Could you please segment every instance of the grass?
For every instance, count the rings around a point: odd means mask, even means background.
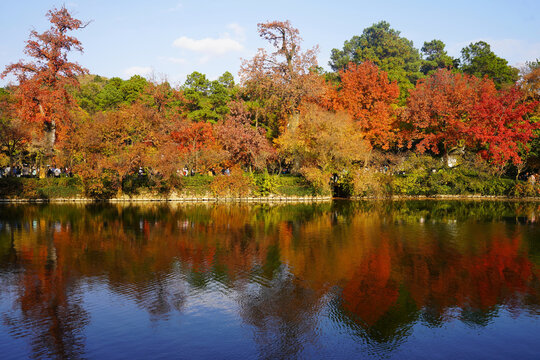
[[[35,199],[70,198],[80,197],[84,195],[84,188],[80,177],[66,178],[46,178],[42,179],[34,178],[0,178],[0,198],[12,198]]]

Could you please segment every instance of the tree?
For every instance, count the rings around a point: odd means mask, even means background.
[[[231,96],[234,85],[234,80],[231,74],[227,72],[222,75],[218,80],[212,81],[208,80],[205,75],[198,72],[194,72],[187,77],[186,81],[182,87],[183,95],[186,100],[185,106],[187,117],[194,121],[206,121],[214,123],[223,118],[229,111],[227,104],[231,99]]]
[[[225,120],[217,124],[215,128],[216,138],[229,155],[229,159],[233,165],[239,164],[248,167],[251,171],[252,167],[258,170],[262,170],[266,168],[268,161],[274,157],[275,153],[274,149],[266,137],[265,131],[261,128],[255,128],[251,126],[249,115],[242,103],[233,103],[231,106],[231,114],[228,115]]]
[[[15,165],[15,160],[26,148],[31,139],[31,137],[27,127],[22,124],[20,120],[14,119],[0,118],[0,152],[6,155],[8,162],[1,165]]]
[[[474,107],[477,103],[484,87],[491,88],[490,91],[494,91],[494,85],[490,80],[482,79],[459,73],[454,74],[447,69],[439,69],[429,77],[422,80],[411,91],[403,117],[405,137],[409,137],[409,146],[414,145],[417,151],[422,153],[428,150],[436,154],[441,153],[446,156],[450,152],[458,147],[473,146],[473,140],[467,136],[467,130]]]
[[[531,121],[540,122],[540,60],[536,59],[535,61],[527,62],[522,71],[522,80],[520,81],[520,85],[523,92],[525,101],[535,101],[537,104],[536,109],[532,112]],[[529,145],[530,151],[527,160],[527,166],[536,171],[540,170],[540,130],[536,130],[536,136]]]
[[[352,63],[345,68],[339,71],[340,83],[338,89],[331,88],[328,97],[330,101],[330,108],[337,110],[344,110],[348,112],[371,145],[387,150],[391,144],[395,142],[397,126],[394,112],[399,94],[399,88],[396,82],[389,81],[387,74],[370,61],[366,61],[359,65]]]
[[[291,123],[286,130],[276,141],[279,150],[288,162],[292,165],[294,170],[299,172],[315,185],[320,191],[328,193],[330,189],[330,179],[333,174],[340,174],[344,171],[350,171],[354,165],[364,159],[369,149],[369,144],[365,141],[362,133],[348,115],[343,112],[334,112],[325,110],[313,104],[308,104],[301,112],[297,123]]]
[[[540,59],[534,60],[536,61],[527,62],[522,70],[522,80],[520,84],[525,96],[525,99],[537,101],[540,101]],[[537,108],[536,116],[540,116],[540,108]]]
[[[421,50],[425,58],[423,59],[420,71],[425,75],[430,75],[438,69],[444,68],[449,69],[455,67],[457,61],[446,53],[445,49],[445,44],[440,40],[435,39],[429,42],[425,42]]]
[[[371,61],[382,70],[387,72],[388,76],[391,81],[397,81],[401,90],[401,97],[404,98],[408,95],[407,90],[413,87],[417,80],[422,77],[422,73],[420,72],[421,60],[419,52],[413,45],[412,41],[400,36],[400,32],[391,28],[389,23],[384,20],[365,29],[361,36],[354,36],[349,40],[345,42],[342,50],[336,49],[332,50],[329,64],[334,71],[337,71],[344,68],[350,63],[360,64],[365,61]]]
[[[97,97],[99,105],[101,110],[117,109],[124,101],[124,95],[121,89],[124,81],[118,77],[114,77],[109,79],[106,84],[100,92]]]
[[[540,123],[531,121],[527,117],[538,104],[530,101],[522,101],[523,94],[517,86],[496,92],[488,90],[482,93],[472,115],[473,121],[468,130],[478,144],[483,155],[497,165],[503,165],[509,163],[520,166],[530,150],[529,142],[538,135],[534,131],[540,128]]]
[[[78,64],[67,60],[68,52],[74,50],[82,52],[83,48],[79,40],[74,37],[68,35],[68,32],[84,28],[87,24],[71,16],[66,8],[50,10],[47,15],[52,27],[43,33],[39,34],[34,30],[30,33],[30,37],[25,48],[25,53],[32,58],[34,62],[25,62],[21,61],[7,66],[1,76],[4,77],[11,73],[15,74],[19,83],[16,93],[17,101],[18,117],[25,121],[42,123],[48,136],[46,150],[50,155],[53,151],[56,140],[56,129],[62,130],[64,126],[69,120],[69,111],[75,104],[74,98],[67,90],[68,86],[77,87],[79,83],[77,77],[88,72]]]
[[[273,46],[275,52],[269,53],[262,49],[250,60],[245,60],[241,67],[240,76],[243,87],[243,99],[248,102],[254,114],[255,126],[263,125],[268,131],[270,137],[275,137],[283,131],[292,115],[296,114],[299,105],[303,99],[315,97],[322,85],[320,76],[314,71],[317,66],[316,55],[319,49],[315,48],[302,52],[300,45],[302,40],[297,29],[293,27],[289,21],[274,21],[258,24],[259,35]]]
[[[183,99],[179,90],[173,89],[168,81],[163,81],[159,82],[155,81],[149,81],[145,87],[143,96],[147,105],[154,107],[159,114],[171,113],[172,111],[176,109],[175,103],[182,103],[184,99]]]
[[[492,52],[489,44],[483,41],[478,41],[480,42],[472,43],[461,50],[461,70],[466,73],[481,78],[486,76],[494,81],[499,90],[504,85],[513,85],[518,79],[518,70],[508,65],[507,60],[499,57],[494,53]]]
[[[183,157],[189,171],[194,171],[203,172],[216,166],[225,160],[226,156],[217,144],[216,140],[213,133],[213,129],[211,124],[206,122],[189,122],[184,124],[179,129],[171,134],[174,142],[177,144],[177,148]]]
[[[537,106],[535,102],[522,101],[523,95],[517,87],[497,91],[494,82],[487,78],[481,79],[465,74],[453,74],[448,70],[440,69],[430,77],[418,83],[416,87],[411,93],[404,118],[407,128],[412,129],[411,144],[415,143],[416,148],[420,153],[429,150],[437,154],[442,152],[445,156],[455,148],[467,148],[478,151],[495,165],[504,165],[510,162],[519,165],[522,161],[522,156],[528,152],[528,143],[535,137],[534,130],[540,128],[540,123],[532,122],[527,116]]]
[[[83,76],[80,81],[80,85],[78,89],[73,89],[74,96],[76,99],[80,107],[88,113],[92,114],[102,109],[98,101],[99,99],[99,95],[102,90],[107,83],[106,79],[103,78],[97,75],[89,75],[87,76]]]

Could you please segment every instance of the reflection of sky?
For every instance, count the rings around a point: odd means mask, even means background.
[[[91,321],[84,329],[85,347],[84,357],[92,359],[156,358],[162,355],[167,358],[204,359],[247,359],[258,358],[260,354],[253,340],[258,329],[244,323],[239,315],[239,305],[233,298],[218,291],[188,291],[181,311],[171,311],[165,319],[152,319],[147,310],[132,297],[137,295],[120,294],[112,290],[104,279],[91,279],[79,285],[83,293],[82,306],[89,312]],[[316,342],[303,344],[299,357],[309,359],[336,359],[361,358],[428,359],[438,358],[467,359],[507,359],[515,357],[515,349],[508,344],[520,344],[520,359],[538,359],[538,330],[540,326],[540,318],[514,314],[506,308],[500,309],[498,316],[485,327],[480,328],[469,325],[459,319],[458,310],[440,327],[431,327],[419,320],[415,321],[408,337],[400,340],[397,348],[384,343],[370,342],[333,319],[326,305],[316,316]],[[0,338],[8,341],[0,340],[0,350],[5,360],[26,358],[29,354],[25,339],[8,333],[5,326],[0,326]],[[15,295],[12,288],[3,288],[0,304],[0,313],[4,314],[13,311],[10,306]],[[179,288],[190,286],[184,283]],[[500,342],[493,339],[505,339]]]
[[[243,325],[236,312],[237,306],[233,300],[217,292],[197,292],[195,297],[188,296],[181,312],[173,311],[166,321],[152,321],[147,311],[139,306],[132,300],[110,291],[103,283],[97,286],[92,286],[92,290],[85,293],[84,307],[90,310],[92,319],[86,330],[86,353],[88,358],[110,359],[137,358],[146,359],[155,358],[163,354],[168,358],[203,359],[234,358],[238,359],[257,358],[257,352],[251,340],[251,329]]]

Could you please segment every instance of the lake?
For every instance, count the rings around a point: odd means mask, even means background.
[[[415,201],[373,202],[335,201],[315,204],[199,204],[157,203],[122,205],[118,204],[50,204],[0,205],[0,359],[33,359],[106,359],[540,359],[540,203],[484,201]]]

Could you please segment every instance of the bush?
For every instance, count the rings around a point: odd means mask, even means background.
[[[215,196],[224,197],[241,196],[245,196],[250,194],[252,190],[252,182],[249,176],[244,175],[240,170],[232,171],[231,175],[219,175],[215,177],[210,186],[212,192]]]
[[[182,190],[184,193],[198,195],[204,195],[212,192],[211,187],[212,182],[214,181],[215,177],[207,175],[197,175],[193,176],[187,176],[181,178],[182,184]]]
[[[519,181],[514,186],[511,191],[511,195],[515,196],[516,197],[531,197],[540,196],[540,185],[536,184],[533,184],[529,182],[525,182]]]
[[[122,192],[129,195],[136,195],[140,194],[141,190],[145,189],[147,190],[151,190],[155,188],[157,184],[153,177],[146,175],[141,176],[137,174],[126,175],[122,180]]]
[[[319,169],[314,167],[309,168],[304,168],[300,171],[305,178],[311,185],[314,190],[315,194],[320,195],[329,195],[332,193],[330,184],[330,180],[331,174],[326,173]]]
[[[316,194],[317,192],[306,179],[300,176],[288,175],[279,175],[274,177],[277,182],[277,186],[276,193],[281,195],[288,196],[311,196]]]
[[[109,199],[117,195],[118,191],[121,187],[120,177],[116,171],[106,169],[98,176],[93,176],[89,177],[84,180],[85,194],[89,197],[95,199]]]
[[[49,178],[40,179],[36,178],[22,178],[10,177],[0,179],[0,197],[5,198],[38,199],[61,198],[74,198],[84,193],[84,187],[81,179],[78,175],[73,177]]]
[[[267,171],[262,174],[252,174],[250,175],[253,187],[253,191],[254,195],[261,196],[267,196],[271,194],[276,194],[279,186],[279,176],[273,175],[269,175]]]
[[[373,170],[375,169],[365,168],[364,169],[360,169],[354,172],[352,176],[345,177],[343,181],[349,181],[351,182],[349,195],[357,196],[367,196],[384,197],[390,195],[392,192],[392,176]]]

